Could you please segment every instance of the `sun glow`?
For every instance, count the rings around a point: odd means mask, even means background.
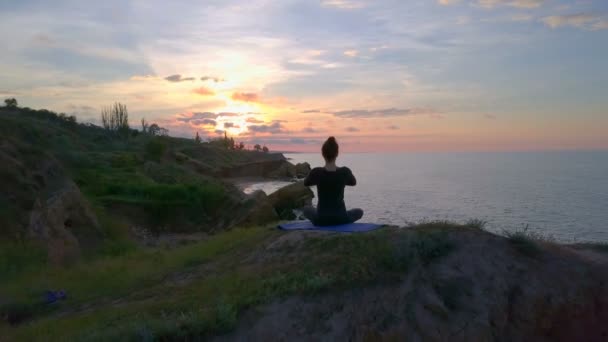
[[[220,112],[226,112],[243,114],[260,112],[261,108],[257,103],[247,102],[236,101],[227,96],[223,96],[222,100],[227,104],[219,109]]]
[[[228,135],[238,136],[248,131],[247,126],[251,124],[246,121],[248,117],[256,116],[257,119],[262,120],[265,118],[259,117],[262,110],[261,105],[257,103],[237,101],[231,99],[230,95],[221,94],[220,96],[225,103],[225,105],[216,109],[219,114],[217,120],[217,128],[226,131]]]

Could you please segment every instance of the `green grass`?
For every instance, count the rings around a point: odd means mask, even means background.
[[[123,340],[157,340],[198,338],[228,331],[234,327],[241,313],[251,307],[293,294],[310,295],[325,292],[399,281],[419,262],[427,266],[449,254],[454,247],[440,231],[415,231],[386,229],[366,234],[340,235],[306,239],[294,245],[288,244],[269,251],[261,247],[264,241],[277,238],[282,233],[267,227],[235,230],[219,234],[205,241],[169,250],[156,249],[135,251],[118,257],[110,257],[81,264],[65,269],[54,269],[39,273],[26,274],[0,285],[0,293],[7,293],[15,300],[14,307],[38,318],[31,323],[5,329],[14,339],[81,340],[106,340],[116,338]],[[36,308],[34,304],[40,291],[47,288],[66,289],[70,298],[52,310]],[[78,311],[84,305],[96,309]],[[69,312],[57,318],[57,312]],[[255,255],[265,257],[256,262]]]
[[[471,219],[465,223],[465,226],[467,226],[475,229],[484,230],[487,224],[487,222],[483,220],[477,219]]]
[[[13,300],[9,305],[17,305],[21,308],[29,307],[32,315],[47,312],[49,308],[40,305],[41,296],[47,289],[64,289],[68,294],[70,299],[66,304],[73,308],[87,302],[102,301],[109,298],[118,298],[127,295],[136,289],[141,289],[156,285],[171,273],[179,271],[186,271],[194,265],[198,265],[211,260],[220,254],[229,252],[245,243],[252,243],[264,236],[265,232],[258,230],[236,230],[218,236],[208,241],[183,247],[175,250],[146,249],[117,257],[108,257],[81,263],[67,268],[57,268],[51,267],[34,272],[24,273],[14,277],[8,282],[0,283],[0,292]],[[51,309],[57,310],[62,309],[61,304]]]
[[[2,241],[0,244],[0,279],[7,280],[20,273],[34,271],[46,266],[47,262],[47,252],[45,246],[35,242],[15,241]]]
[[[548,240],[548,238],[536,233],[529,231],[527,225],[523,230],[519,230],[512,232],[505,231],[504,234],[514,248],[524,255],[532,258],[539,257],[541,253],[541,249],[538,242]]]
[[[417,253],[421,261],[425,266],[449,254],[455,247],[453,243],[449,240],[447,238],[444,232],[426,232],[418,232],[418,235],[414,242]]]

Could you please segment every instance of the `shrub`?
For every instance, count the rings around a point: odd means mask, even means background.
[[[478,219],[471,219],[464,224],[467,226],[473,228],[475,228],[480,230],[484,230],[487,223],[486,221]]]
[[[120,153],[116,154],[111,157],[111,163],[112,167],[117,168],[128,168],[138,166],[139,162],[135,154],[129,153],[123,152],[125,153]]]
[[[139,205],[142,205],[146,211],[156,223],[161,224],[171,218],[175,218],[183,213],[188,219],[198,222],[215,209],[223,202],[225,195],[223,187],[218,183],[211,183],[188,184],[131,184],[127,183],[113,184],[107,184],[103,197],[106,201],[121,202]]]
[[[522,230],[511,232],[503,232],[511,244],[519,251],[523,254],[529,257],[537,257],[540,253],[541,250],[538,244],[538,241],[547,239],[546,238],[536,233],[530,232],[528,229],[528,225]]]
[[[150,160],[159,161],[163,154],[166,149],[166,144],[160,139],[162,138],[155,138],[151,140],[145,145],[145,156],[147,160]]]
[[[449,254],[454,249],[454,245],[443,232],[439,231],[440,232],[423,232],[419,233],[414,242],[414,246],[422,263],[426,265]]]

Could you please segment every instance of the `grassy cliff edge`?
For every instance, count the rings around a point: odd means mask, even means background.
[[[338,234],[318,232],[282,232],[272,227],[253,227],[220,233],[206,240],[171,249],[154,248],[79,264],[66,269],[48,269],[16,275],[0,285],[0,293],[8,294],[11,301],[3,306],[4,314],[11,316],[0,328],[2,335],[17,340],[107,340],[113,338],[132,340],[208,339],[285,338],[308,340],[322,337],[364,339],[416,338],[439,340],[518,340],[523,339],[552,340],[565,338],[600,340],[608,333],[603,323],[608,317],[607,267],[608,255],[594,247],[566,246],[530,239],[534,252],[522,247],[521,238],[508,238],[488,233],[478,226],[436,222],[405,228],[388,227],[366,234]],[[48,288],[66,289],[69,299],[52,305],[41,304],[38,293]]]

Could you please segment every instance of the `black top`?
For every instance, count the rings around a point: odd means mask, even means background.
[[[317,186],[318,200],[317,213],[319,222],[328,224],[344,222],[347,218],[344,200],[344,190],[345,186],[352,186],[356,185],[356,180],[349,168],[345,167],[340,167],[333,171],[329,171],[322,167],[318,167],[311,170],[304,182],[304,186]]]

